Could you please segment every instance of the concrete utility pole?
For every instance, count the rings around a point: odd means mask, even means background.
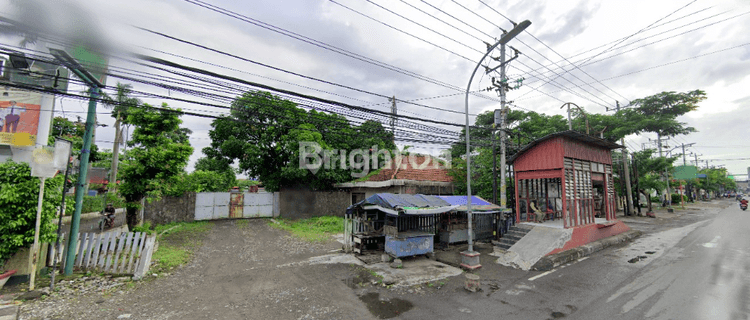
[[[499,109],[494,109],[494,121],[491,132],[492,145],[493,159],[493,166],[492,170],[493,180],[493,196],[492,203],[497,204],[497,162],[496,136],[496,132],[495,130],[498,123],[498,118],[500,111]]]
[[[564,103],[561,107],[561,109],[566,106],[568,107],[567,110],[568,126],[569,130],[572,130],[572,122],[570,105],[573,103],[567,102],[569,103]]]
[[[504,45],[528,27],[532,23],[526,20],[516,24],[512,30],[502,36],[498,42],[493,45],[488,47],[487,51],[479,61],[470,76],[465,94],[465,129],[466,151],[467,183],[467,205],[468,235],[468,251],[461,252],[462,258],[462,262],[461,266],[470,269],[476,269],[480,267],[479,258],[479,253],[473,250],[472,204],[471,197],[471,162],[469,110],[469,93],[471,88],[471,84],[474,76],[484,60],[499,45]]]
[[[631,184],[630,175],[629,163],[628,158],[627,147],[622,148],[622,156],[624,167],[624,171],[626,190],[627,196],[626,194],[627,204],[627,211],[626,215],[633,215],[633,201]],[[620,106],[619,101],[616,101],[616,110],[620,112]],[[625,146],[624,137],[621,140],[621,145]]]
[[[500,121],[500,175],[501,179],[500,184],[500,205],[501,209],[507,209],[507,198],[506,191],[507,185],[506,178],[506,146],[505,141],[507,124],[505,120],[507,116],[508,110],[506,106],[506,84],[507,86],[506,75],[505,44],[503,43],[500,47],[500,75],[502,84],[500,90],[501,108],[500,119],[495,118],[495,121]]]
[[[665,167],[664,177],[665,175],[666,188],[665,197],[665,201],[668,207],[671,207],[671,196],[669,182],[670,184],[669,178],[668,171]],[[659,154],[660,157],[663,157],[663,153],[662,148],[663,148],[661,134],[657,132],[657,139]],[[667,141],[670,138],[666,137]]]
[[[397,111],[397,109],[396,100],[395,95],[391,98],[388,99],[392,102],[391,109],[390,124],[392,132],[395,138],[395,127]]]

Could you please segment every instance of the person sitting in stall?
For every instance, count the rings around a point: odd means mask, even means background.
[[[535,221],[538,223],[543,223],[545,219],[545,215],[542,211],[537,208],[537,204],[536,200],[532,200],[530,204],[530,208],[533,213],[534,213],[535,217]]]

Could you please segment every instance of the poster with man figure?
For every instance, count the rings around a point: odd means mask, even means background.
[[[38,130],[41,101],[41,95],[34,92],[7,89],[2,91],[2,96],[0,96],[0,145],[27,145],[35,141]]]

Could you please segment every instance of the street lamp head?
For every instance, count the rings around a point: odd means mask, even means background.
[[[102,83],[79,63],[76,59],[69,55],[66,51],[54,48],[50,48],[49,51],[59,62],[70,70],[90,87],[102,88],[106,87]]]
[[[532,24],[529,20],[524,20],[524,21],[516,25],[513,29],[506,33],[500,38],[499,43],[499,44],[503,45],[507,43],[523,31],[529,26]]]

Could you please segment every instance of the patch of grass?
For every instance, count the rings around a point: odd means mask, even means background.
[[[150,273],[162,273],[189,262],[195,249],[201,244],[201,240],[205,234],[211,229],[211,225],[207,222],[202,221],[200,222],[182,222],[157,225],[151,231],[158,236],[159,246],[152,256],[154,263]]]
[[[135,226],[132,231],[135,232],[142,232],[153,233],[153,230],[151,230],[151,224],[149,221],[145,221],[141,226]]]
[[[239,219],[238,221],[237,219],[235,223],[238,228],[246,228],[249,224],[249,220],[247,219]]]
[[[328,216],[320,216],[307,219],[295,220],[288,220],[284,219],[274,220],[279,223],[274,223],[269,220],[269,225],[275,228],[288,231],[294,235],[308,241],[314,242],[319,241],[324,241],[329,239],[331,235],[343,232],[344,226],[344,220],[342,217]]]

